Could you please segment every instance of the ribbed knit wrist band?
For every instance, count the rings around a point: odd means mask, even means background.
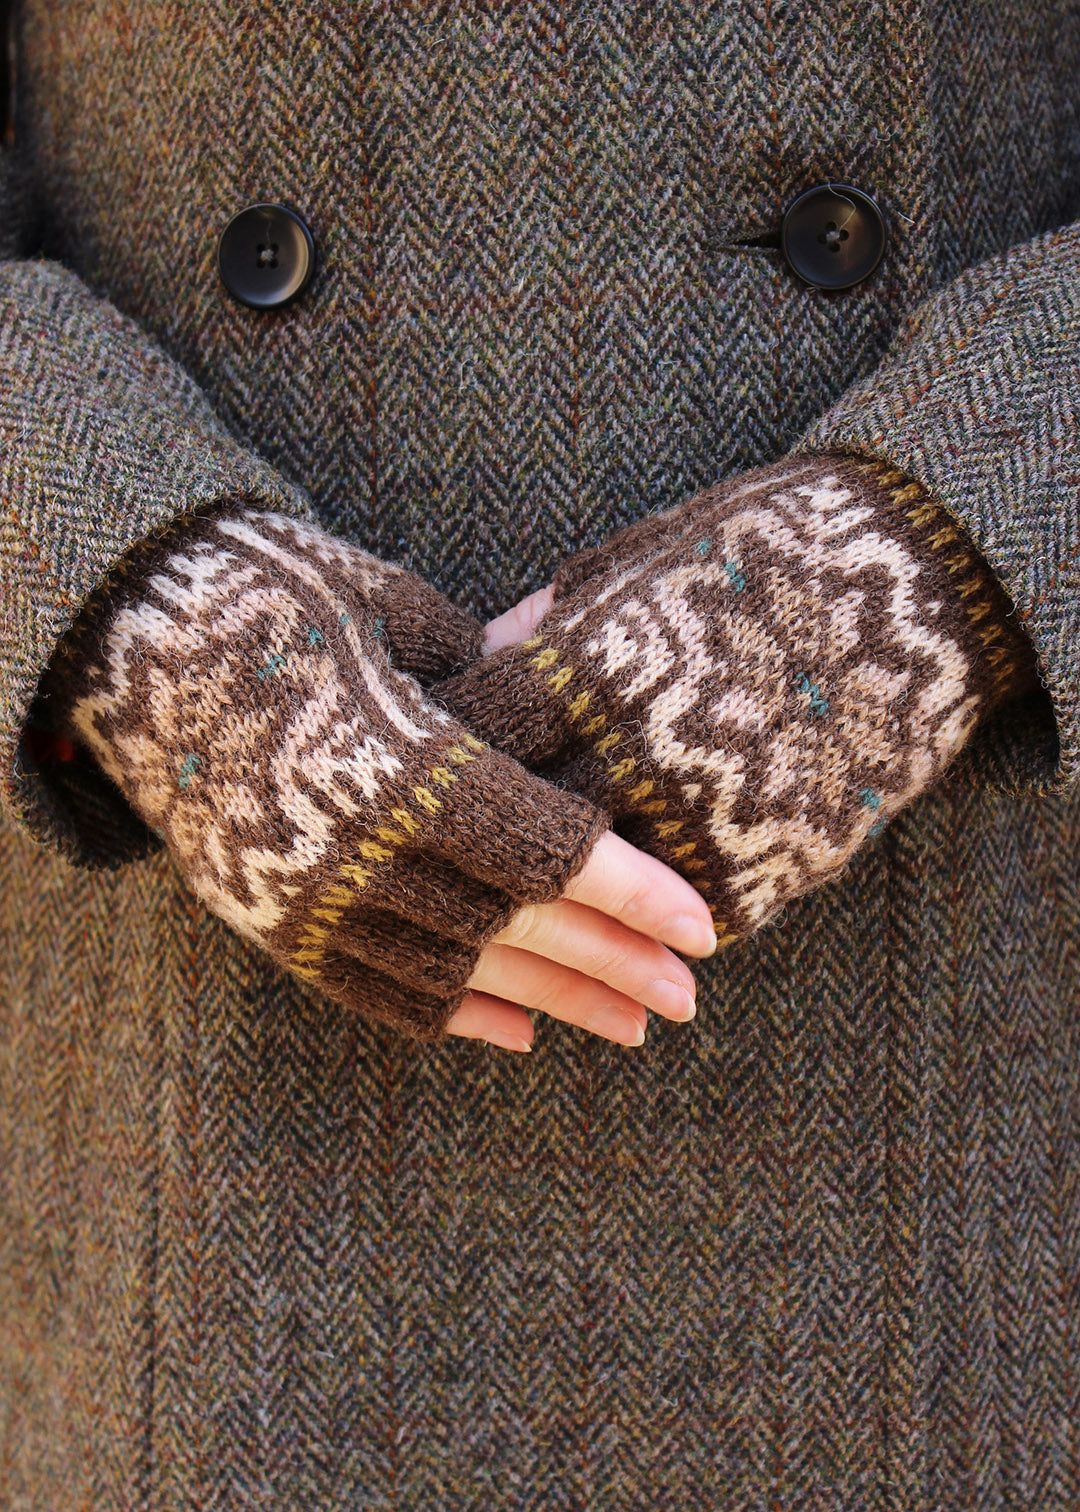
[[[556,778],[607,810],[618,833],[691,879],[710,903],[721,944],[733,943],[769,921],[785,902],[841,873],[861,844],[944,771],[986,710],[1036,683],[1035,654],[994,574],[946,511],[917,484],[881,464],[829,453],[800,455],[731,479],[664,515],[642,519],[604,545],[569,560],[556,578],[556,603],[529,642],[498,652],[435,690],[447,707],[532,769]]]
[[[441,1039],[483,945],[523,903],[555,899],[585,860],[606,821],[587,801],[551,787],[481,741],[429,699],[402,663],[428,676],[447,671],[477,650],[480,627],[422,583],[315,528],[286,516],[237,508],[182,521],[131,556],[119,580],[88,605],[50,668],[46,698],[55,729],[85,746],[147,824],[163,837],[186,881],[213,912],[266,949],[282,966],[342,1003],[417,1039]]]

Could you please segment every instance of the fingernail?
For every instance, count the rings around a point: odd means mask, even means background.
[[[486,1042],[501,1048],[521,1052],[531,1052],[533,1046],[522,1038],[509,1033],[502,1033],[495,1031],[486,1036]]]
[[[589,1031],[628,1047],[638,1047],[644,1043],[645,1031],[635,1017],[620,1008],[610,1006],[596,1012],[583,1026]]]
[[[696,916],[680,915],[671,919],[665,924],[661,938],[665,944],[688,955],[702,957],[711,955],[716,951],[718,943],[715,931],[711,924]]]
[[[645,995],[646,1005],[671,1018],[684,1022],[694,1017],[696,1010],[695,1000],[687,990],[680,985],[665,979],[660,979],[650,983]]]

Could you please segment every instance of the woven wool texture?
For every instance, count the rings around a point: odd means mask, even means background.
[[[489,748],[424,696],[418,682],[389,665],[394,647],[416,643],[431,672],[451,670],[475,643],[479,627],[413,578],[299,520],[242,510],[186,524],[128,562],[121,586],[84,613],[50,669],[49,710],[55,730],[82,744],[151,829],[165,839],[186,880],[210,909],[290,971],[340,1002],[419,1039],[438,1039],[462,997],[482,944],[523,904],[557,898],[607,824],[587,802],[549,787]]]
[[[560,601],[529,640],[496,654],[442,687],[446,702],[498,746],[600,804],[620,834],[692,880],[709,901],[720,945],[728,945],[775,918],[787,901],[840,875],[862,843],[942,775],[989,709],[1038,685],[1035,658],[996,579],[940,506],[903,475],[835,456],[797,458],[741,475],[565,564],[556,583]]]
[[[1073,662],[1080,644],[1080,526],[1073,471],[1080,425],[1080,370],[1075,333],[1080,317],[1080,227],[1066,226],[964,273],[906,322],[889,356],[871,378],[855,385],[798,440],[798,451],[835,447],[872,456],[916,478],[967,528],[998,567],[1000,580],[1024,610],[1024,625],[1042,650],[1046,684],[1054,705],[1061,746],[1039,776],[1034,749],[1023,767],[1039,785],[1068,787],[1080,772],[1080,682]],[[1016,449],[1029,417],[1038,443],[1031,449]],[[961,390],[978,395],[970,408],[957,401]]]
[[[0,280],[0,1504],[17,1512],[503,1508],[523,1512],[827,1508],[832,1512],[1073,1512],[1080,1500],[1080,810],[1073,757],[1080,643],[1076,552],[1080,26],[1069,0],[809,0],[389,6],[17,0],[17,144],[27,172]],[[115,788],[18,743],[43,672],[84,603],[135,545],[180,515],[239,505],[300,519],[410,569],[483,618],[551,579],[567,556],[790,451],[839,404],[844,428],[813,443],[878,458],[939,496],[1008,592],[1039,656],[1040,688],[989,713],[947,771],[856,853],[849,869],[701,967],[694,1023],[654,1023],[635,1053],[537,1017],[534,1054],[518,1060],[469,1042],[419,1047],[300,983],[205,907]],[[890,241],[873,276],[834,295],[798,281],[776,245],[784,206],[805,186],[852,181],[882,206]],[[262,197],[295,205],[317,238],[316,277],[289,310],[259,315],[227,298],[213,265],[217,235],[236,210]]]

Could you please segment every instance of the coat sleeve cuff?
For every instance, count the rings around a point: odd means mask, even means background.
[[[0,807],[8,821],[76,864],[94,867],[118,866],[159,844],[110,784],[54,739],[35,701],[39,684],[60,642],[91,595],[106,585],[129,551],[182,519],[230,502],[245,502],[310,520],[315,516],[305,495],[228,434],[188,375],[134,323],[55,261],[0,261],[0,493],[6,517],[0,539],[0,575],[4,584],[5,636],[0,658]]]
[[[796,443],[793,452],[837,450],[878,459],[918,481],[963,527],[1015,605],[1016,615],[1036,650],[1040,687],[996,711],[972,742],[956,771],[978,784],[1004,791],[1043,795],[1075,790],[1080,784],[1080,409],[1080,222],[1022,243],[968,270],[916,307],[904,322],[880,367],[848,390]]]

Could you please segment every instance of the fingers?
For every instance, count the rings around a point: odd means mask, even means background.
[[[616,989],[619,993],[675,1021],[684,1022],[694,1016],[696,985],[691,971],[680,959],[654,940],[632,930],[614,919],[580,903],[563,900],[524,908],[489,943],[510,945],[550,961],[557,962]]]
[[[511,946],[493,943],[486,947],[468,983],[470,988],[538,1010],[564,1022],[571,1023],[630,1047],[644,1044],[647,1015],[643,1006],[624,994],[580,972]]]
[[[487,1040],[513,1050],[532,1045],[533,1025],[521,1004],[629,1046],[643,1043],[647,1020],[645,1005],[678,1022],[692,1017],[694,985],[689,969],[658,941],[691,956],[711,955],[717,944],[708,908],[698,893],[667,866],[609,832],[598,841],[586,865],[556,903],[523,908],[485,948],[469,983],[471,989],[448,1026],[448,1033]]]
[[[548,586],[531,594],[503,614],[489,622],[485,629],[483,647],[485,654],[528,639],[533,633],[541,618],[550,610],[553,600],[553,588]]]
[[[532,1021],[527,1013],[518,1005],[480,992],[468,992],[446,1026],[448,1034],[457,1036],[483,1040],[505,1049],[521,1052],[531,1051],[534,1032]]]
[[[568,886],[563,896],[604,913],[637,932],[660,941],[683,954],[699,957],[712,955],[718,944],[708,906],[692,886],[664,864],[608,831],[596,844],[586,864]]]

